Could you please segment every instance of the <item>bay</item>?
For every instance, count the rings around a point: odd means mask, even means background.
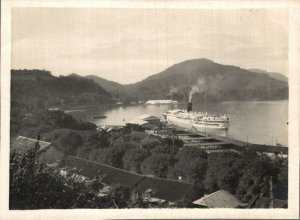
[[[263,144],[269,144],[274,145],[278,143],[287,146],[288,144],[288,127],[287,123],[288,119],[288,100],[282,101],[256,102],[234,102],[212,103],[208,103],[205,105],[202,103],[193,103],[193,111],[199,111],[220,114],[226,114],[230,115],[230,127],[227,133],[228,137],[239,140],[246,141],[250,143]],[[148,105],[142,104],[125,106],[119,105],[115,105],[101,106],[85,109],[73,111],[65,111],[68,113],[80,119],[95,123],[97,126],[108,125],[125,125],[125,123],[143,114],[147,114],[162,117],[163,113],[172,108],[186,109],[186,103],[181,103],[176,106],[168,105]],[[101,116],[104,115],[108,118],[102,119],[95,119],[94,116]]]

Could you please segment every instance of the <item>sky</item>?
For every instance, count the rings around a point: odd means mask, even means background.
[[[14,8],[12,12],[12,69],[43,69],[51,71],[55,75],[67,75],[71,73],[76,73],[80,75],[95,75],[124,84],[134,83],[154,74],[158,73],[175,64],[189,59],[206,58],[222,64],[238,66],[242,68],[257,68],[273,72],[278,72],[288,76],[288,11],[281,9],[213,9],[132,9],[88,8],[84,9],[76,8]]]

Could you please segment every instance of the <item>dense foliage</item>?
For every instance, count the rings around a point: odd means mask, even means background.
[[[9,209],[43,209],[54,208],[58,209],[87,208],[160,208],[160,205],[149,202],[149,197],[154,196],[152,191],[147,191],[144,193],[137,193],[124,186],[118,185],[112,185],[106,195],[99,196],[100,191],[105,185],[101,182],[101,178],[97,178],[88,184],[84,181],[77,181],[72,175],[72,173],[67,176],[60,175],[59,170],[47,167],[45,164],[38,162],[37,158],[38,156],[38,142],[35,148],[32,149],[23,154],[15,154],[13,151],[10,156],[10,176]]]
[[[12,113],[16,113],[20,111],[20,109],[26,109],[26,112],[39,111],[44,108],[55,107],[65,107],[102,104],[112,102],[112,96],[92,80],[84,78],[72,76],[62,76],[56,77],[51,75],[50,71],[36,70],[11,70],[11,87]]]
[[[97,197],[96,188],[100,190],[102,186],[101,182],[96,182],[93,186],[88,187],[83,183],[76,182],[73,180],[62,177],[57,171],[48,167],[43,164],[38,162],[37,157],[37,149],[32,149],[21,155],[12,153],[10,159],[10,209],[32,209],[55,208],[67,208],[90,207],[99,208],[106,207],[107,201]]]
[[[273,184],[275,198],[287,199],[288,167],[287,159],[277,157],[273,158],[250,150],[230,152],[231,151],[210,153],[196,147],[183,147],[183,142],[173,135],[164,139],[148,134],[138,127],[127,127],[110,131],[104,130],[97,130],[94,124],[80,121],[61,111],[46,110],[52,106],[72,106],[110,103],[113,97],[91,80],[75,76],[62,77],[53,77],[49,71],[31,70],[12,70],[11,137],[21,135],[33,138],[39,137],[43,140],[49,141],[68,155],[75,155],[79,157],[149,176],[186,181],[194,184],[195,195],[200,196],[221,189],[227,190],[236,195],[244,202],[248,202],[257,195],[269,196],[270,180]],[[157,207],[147,201],[153,192],[136,193],[123,186],[113,186],[106,197],[98,197],[97,193],[103,186],[100,178],[88,186],[81,182],[77,182],[70,178],[65,178],[60,175],[57,170],[47,167],[36,160],[37,154],[37,147],[19,156],[12,151],[10,159],[10,209],[68,208],[98,208]],[[275,80],[265,75],[247,72],[238,68],[219,65],[207,60],[194,60],[175,65],[161,73],[150,77],[141,82],[122,88],[117,84],[118,89],[124,89],[123,93],[119,98],[125,98],[129,95],[132,99],[143,99],[166,98],[171,87],[181,86],[174,95],[177,99],[186,100],[186,96],[192,85],[201,76],[209,85],[206,92],[208,99],[221,101],[228,100],[260,100],[279,99],[287,97],[287,83]],[[182,207],[187,206],[187,201],[178,201],[175,206]],[[194,98],[202,99],[201,93]]]
[[[153,137],[142,138],[138,139],[134,131],[130,132],[126,128],[109,132],[104,131],[81,135],[84,141],[81,146],[77,146],[77,156],[103,163],[116,167],[145,175],[163,178],[178,179],[193,183],[196,190],[195,194],[201,195],[213,192],[219,189],[223,189],[235,194],[244,201],[248,201],[257,195],[263,195],[268,196],[269,191],[269,179],[272,175],[276,197],[277,192],[276,188],[280,186],[282,195],[278,198],[287,198],[287,159],[277,157],[273,158],[256,153],[255,151],[247,150],[239,152],[221,152],[208,154],[203,150],[196,147],[181,147],[181,145],[173,147],[172,142]],[[100,143],[92,145],[88,143]],[[141,132],[137,134],[142,137]],[[147,142],[142,141],[147,138]]]
[[[83,131],[88,130],[96,130],[96,125],[88,122],[83,122],[76,119],[70,115],[66,114],[61,111],[52,111],[46,110],[41,112],[33,113],[26,113],[14,115],[13,113],[11,116],[11,135],[13,136],[17,134],[29,137],[36,138],[38,134],[42,134],[50,132],[56,129],[64,128],[67,129],[79,130]]]
[[[275,194],[277,198],[287,199],[287,184],[288,180],[287,173],[287,159],[277,157],[271,158],[250,150],[232,152],[228,151],[208,154],[203,150],[196,147],[183,147],[183,142],[179,140],[173,135],[164,139],[149,134],[138,128],[126,127],[109,131],[105,130],[97,130],[94,124],[80,121],[61,111],[53,111],[45,110],[12,116],[11,129],[12,135],[21,135],[34,138],[40,137],[44,140],[49,141],[68,155],[73,155],[145,175],[163,178],[180,179],[194,184],[195,194],[200,196],[206,193],[210,193],[222,188],[235,194],[242,200],[247,202],[257,195],[263,195],[268,196],[270,178],[274,184]],[[16,169],[20,171],[11,170],[15,175],[32,176],[28,180],[17,187],[24,187],[21,192],[28,193],[26,187],[37,187],[31,189],[42,194],[43,190],[47,191],[47,182],[54,182],[60,189],[73,195],[72,187],[82,187],[73,184],[71,188],[64,189],[63,180],[52,172],[48,172],[49,168],[38,166],[32,171],[33,159],[29,159],[31,165],[26,165],[26,160],[18,160],[15,155],[11,161],[11,169]],[[129,204],[119,204],[115,201],[112,206],[124,207]],[[62,204],[48,203],[44,206],[57,207]],[[14,180],[19,181],[22,176],[12,176],[12,185]],[[11,191],[12,198],[18,191]],[[75,203],[72,199],[65,204]],[[281,188],[279,195],[276,188]],[[41,207],[34,203],[33,207]],[[37,188],[40,183],[42,188]],[[15,206],[21,207],[21,203]],[[50,191],[49,196],[54,192]]]

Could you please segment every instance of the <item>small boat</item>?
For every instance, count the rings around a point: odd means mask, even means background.
[[[91,118],[96,119],[104,119],[108,117],[106,116],[94,116]]]

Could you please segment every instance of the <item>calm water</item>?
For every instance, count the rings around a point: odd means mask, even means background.
[[[249,143],[270,144],[274,144],[279,143],[284,145],[288,145],[288,132],[287,128],[288,112],[288,101],[275,101],[273,102],[236,102],[214,103],[207,103],[206,108],[207,112],[224,114],[228,114],[231,118],[230,125],[227,136],[236,139],[251,142]],[[92,122],[98,125],[123,125],[128,121],[142,114],[147,114],[161,117],[164,112],[173,107],[170,105],[149,105],[139,104],[141,105],[123,106],[104,106],[97,108],[73,111],[67,112],[78,118]],[[205,111],[204,106],[199,103],[193,103],[193,110],[198,111]],[[92,116],[98,116],[100,115],[104,115],[108,117],[105,119],[93,119]],[[185,108],[185,104],[178,104],[176,108]]]

